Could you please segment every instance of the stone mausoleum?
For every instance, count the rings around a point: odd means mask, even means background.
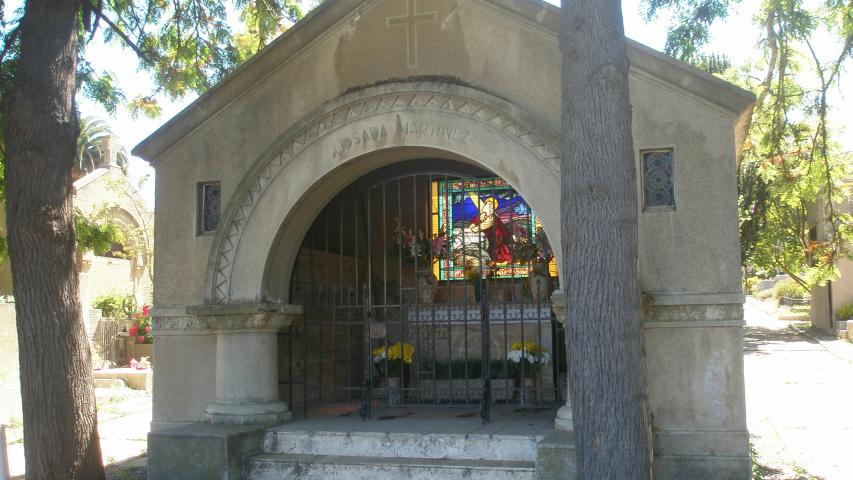
[[[560,271],[560,100],[559,9],[537,0],[339,0],[325,3],[135,148],[156,170],[155,350],[154,419],[149,440],[149,478],[466,478],[491,479],[569,478],[574,470],[571,403],[566,394],[565,322],[573,322],[558,287],[572,272]],[[656,474],[659,479],[749,478],[742,359],[742,311],[735,175],[738,125],[751,113],[752,94],[629,40],[630,82],[639,206],[639,264]]]

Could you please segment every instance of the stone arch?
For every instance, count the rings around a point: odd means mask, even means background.
[[[364,88],[341,96],[287,130],[263,156],[257,160],[242,181],[226,207],[210,253],[205,286],[206,303],[237,303],[255,301],[286,301],[287,272],[308,227],[325,204],[352,181],[363,174],[389,164],[413,158],[441,158],[475,164],[505,178],[537,211],[559,258],[559,151],[554,136],[516,106],[480,89],[438,81],[391,82]],[[272,265],[288,264],[284,272],[276,272]]]

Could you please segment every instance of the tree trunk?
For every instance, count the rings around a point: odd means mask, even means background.
[[[27,479],[104,479],[97,431],[95,398],[92,379],[90,349],[85,335],[78,292],[78,277],[74,263],[75,247],[71,177],[78,127],[74,101],[77,46],[76,37],[81,0],[27,0],[21,28],[21,50],[13,86],[3,103],[3,123],[6,145],[6,183],[8,238],[16,306],[20,362]]]
[[[651,477],[651,444],[645,392],[645,370],[638,283],[638,235],[636,170],[633,149],[628,84],[628,67],[620,4],[620,0],[563,0],[560,42],[562,61],[562,158],[561,205],[562,241],[568,320],[570,386],[577,445],[578,479],[647,479]]]

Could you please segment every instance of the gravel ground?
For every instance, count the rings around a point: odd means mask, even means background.
[[[147,450],[147,436],[151,420],[151,394],[144,391],[134,390],[124,387],[96,388],[96,396],[98,404],[98,427],[101,444],[103,461],[107,468],[107,480],[145,480],[145,454]],[[13,480],[24,480],[24,456],[21,429],[16,429],[7,435],[10,470]]]

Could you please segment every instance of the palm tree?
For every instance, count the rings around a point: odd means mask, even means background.
[[[104,158],[105,152],[104,144],[109,137],[115,136],[108,124],[104,120],[89,116],[80,119],[80,133],[78,137],[75,157],[76,179],[104,165],[109,159]],[[128,160],[126,150],[120,145],[116,153],[116,163],[121,169],[126,175]]]

